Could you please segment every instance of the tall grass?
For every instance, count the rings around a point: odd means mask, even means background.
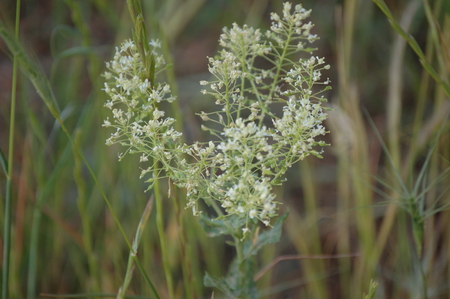
[[[12,213],[12,186],[14,161],[13,157],[14,147],[15,125],[17,94],[17,82],[18,78],[17,74],[18,68],[18,62],[16,57],[13,58],[13,67],[11,93],[11,105],[9,126],[8,155],[8,160],[3,162],[5,173],[7,178],[6,185],[5,205],[4,212],[4,223],[3,254],[2,289],[2,297],[6,299],[9,295],[10,274],[11,244]],[[19,25],[21,2],[17,2],[16,10],[15,31],[14,38],[19,39]],[[4,156],[2,153],[2,158],[4,161]]]
[[[104,112],[103,79],[100,75],[115,46],[131,34],[134,24],[125,1],[48,1],[39,5],[29,2],[20,10],[16,10],[14,1],[0,2],[0,45],[4,51],[0,56],[0,150],[4,175],[0,177],[2,244],[2,298],[47,298],[52,295],[100,296],[156,298],[223,298],[219,291],[203,286],[203,274],[223,277],[234,254],[224,238],[209,238],[185,205],[184,193],[169,182],[160,184],[152,211],[151,193],[142,192],[148,187],[139,178],[137,157],[129,156],[122,162],[115,162],[119,148],[105,148],[106,131],[100,128]],[[290,172],[287,184],[277,190],[278,198],[290,212],[281,241],[264,249],[258,260],[261,272],[257,282],[263,298],[365,298],[402,298],[449,298],[450,196],[450,140],[449,136],[450,88],[450,4],[447,0],[419,1],[346,0],[339,2],[305,1],[302,6],[313,9],[311,18],[321,39],[319,47],[333,68],[328,75],[334,86],[328,97],[334,110],[329,113],[330,146],[321,161],[306,160]],[[209,108],[212,101],[201,96],[198,81],[206,78],[206,56],[213,56],[220,29],[234,22],[268,28],[267,12],[281,9],[282,0],[236,1],[171,0],[142,2],[148,38],[161,38],[171,67],[165,75],[180,98],[180,107],[171,107],[187,140],[201,140],[205,138],[193,122],[199,122],[192,114]],[[16,11],[21,11],[20,26],[9,19]],[[20,27],[21,37],[14,36]],[[171,199],[165,196],[170,187]],[[204,66],[194,66],[196,60]]]

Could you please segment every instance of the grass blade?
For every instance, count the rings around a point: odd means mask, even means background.
[[[2,299],[9,299],[10,258],[11,240],[12,219],[11,221],[12,207],[12,191],[13,169],[14,138],[15,128],[16,102],[17,77],[18,65],[18,61],[16,56],[14,56],[13,61],[12,89],[11,100],[10,121],[8,158],[8,168],[4,162],[2,162],[3,167],[3,168],[7,170],[7,180],[5,202],[4,233],[3,255],[2,290]],[[20,0],[16,2],[15,36],[14,39],[18,41],[19,33],[19,26],[21,2]],[[2,154],[2,160],[4,160],[3,153]]]

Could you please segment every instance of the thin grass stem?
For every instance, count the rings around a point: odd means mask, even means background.
[[[156,218],[158,234],[160,242],[161,251],[164,271],[168,290],[170,299],[174,299],[174,287],[173,280],[171,272],[169,256],[168,257],[167,241],[164,223],[164,217],[163,198],[161,190],[161,183],[159,179],[156,179],[154,183],[153,189],[155,197],[156,207],[157,211]],[[156,161],[154,169],[159,169],[160,167]],[[155,170],[154,177],[156,178],[158,177],[158,173]]]
[[[450,83],[445,81],[437,72],[435,69],[427,59],[426,55],[423,52],[415,39],[403,29],[401,25],[396,21],[386,3],[382,0],[373,0],[376,4],[388,18],[392,27],[405,39],[413,50],[419,57],[420,61],[423,66],[429,73],[439,85],[441,85],[445,92],[448,98],[450,96]]]
[[[131,252],[130,250],[127,266],[125,277],[123,284],[119,291],[116,298],[119,299],[126,298],[126,292],[128,288],[131,281],[133,270],[134,269],[133,264],[135,262],[135,258],[137,253],[144,230],[147,223],[152,210],[153,205],[154,201],[154,196],[152,195],[147,204],[145,209],[141,216],[141,218],[136,231],[135,238],[133,242],[133,249]],[[158,293],[150,280],[150,285],[153,292],[156,298],[160,298]]]
[[[13,63],[12,86],[11,100],[10,117],[9,139],[8,144],[8,158],[7,177],[5,201],[4,233],[3,242],[3,260],[2,283],[2,299],[9,299],[10,271],[11,241],[12,217],[12,191],[14,152],[16,104],[17,96],[16,92],[17,88],[18,65],[19,65],[17,56],[14,54]],[[19,40],[20,20],[20,15],[21,1],[19,0],[16,3],[15,28],[15,40]]]

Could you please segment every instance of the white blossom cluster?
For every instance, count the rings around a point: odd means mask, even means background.
[[[124,153],[119,154],[119,160],[127,153],[141,153],[140,162],[148,162],[150,157],[166,166],[170,166],[175,153],[183,146],[179,144],[181,133],[176,131],[172,126],[176,119],[165,117],[165,112],[158,109],[160,103],[164,101],[171,102],[175,100],[171,93],[170,85],[158,83],[152,86],[148,78],[142,76],[147,73],[134,41],[126,40],[116,50],[113,61],[105,63],[108,71],[103,74],[107,81],[103,86],[110,99],[103,105],[112,111],[112,121],[108,117],[104,122],[103,127],[111,127],[117,129],[106,141],[107,146],[118,143],[128,148]],[[161,46],[156,40],[149,43],[153,48],[153,53],[155,60],[155,70],[160,70],[164,65],[164,60],[162,56],[157,54],[156,49]],[[153,166],[142,170],[141,177],[153,170]]]
[[[324,100],[320,94],[329,87],[316,88],[328,84],[329,80],[321,81],[321,71],[330,67],[324,64],[324,59],[313,56],[298,59],[298,52],[311,53],[313,49],[304,47],[318,38],[310,33],[313,24],[304,22],[310,13],[297,4],[292,12],[291,3],[285,3],[282,18],[273,12],[271,16],[273,22],[270,30],[263,34],[259,31],[244,25],[241,29],[236,23],[230,29],[225,28],[218,43],[223,47],[216,58],[209,58],[209,70],[213,77],[211,81],[200,81],[201,85],[210,87],[201,92],[213,96],[222,108],[218,111],[200,114],[203,120],[219,124],[222,130],[204,128],[219,137],[219,141],[208,145],[203,148],[199,147],[191,152],[199,162],[196,167],[197,176],[193,179],[182,181],[180,185],[187,188],[190,205],[198,212],[196,203],[199,199],[217,201],[225,211],[226,216],[234,215],[247,220],[243,232],[248,232],[248,222],[259,220],[269,226],[271,217],[277,215],[277,204],[272,186],[282,183],[285,172],[296,162],[312,154],[321,158],[321,151],[314,147],[328,145],[323,141],[318,141],[317,136],[327,134],[322,124],[327,116],[322,105]],[[272,107],[280,104],[284,105],[282,115],[276,115]],[[268,67],[264,68],[260,67],[262,59]]]
[[[106,144],[120,143],[128,147],[127,151],[141,153],[141,162],[153,161],[152,166],[143,170],[142,175],[154,170],[154,161],[159,161],[163,172],[177,185],[187,190],[188,205],[196,216],[201,213],[198,202],[202,200],[208,205],[213,206],[222,218],[241,219],[243,236],[250,230],[249,225],[260,222],[270,226],[270,218],[277,215],[277,204],[273,188],[284,180],[284,174],[296,162],[312,154],[319,157],[322,151],[315,148],[327,145],[324,141],[316,140],[319,136],[327,133],[322,124],[326,117],[322,94],[328,87],[317,88],[330,83],[321,79],[321,71],[328,69],[323,59],[310,54],[314,49],[305,46],[318,38],[310,33],[313,24],[304,22],[310,13],[297,4],[293,10],[291,3],[285,3],[282,16],[272,13],[271,18],[273,22],[271,28],[265,33],[247,26],[240,27],[234,23],[231,29],[225,28],[219,40],[222,49],[216,58],[209,58],[209,70],[213,77],[211,81],[201,81],[200,84],[207,87],[202,92],[213,96],[221,108],[217,111],[199,114],[203,120],[212,124],[211,128],[202,126],[216,137],[215,141],[186,145],[180,141],[181,134],[172,127],[174,120],[158,109],[160,101],[174,101],[167,84],[157,84],[153,86],[144,78],[145,68],[133,42],[127,41],[117,50],[113,60],[107,66],[105,90],[110,97],[105,106],[112,110],[113,121],[106,119],[104,126],[117,128]],[[165,61],[154,52],[158,69]],[[299,52],[306,53],[308,57],[299,58]],[[152,42],[153,48],[159,44]]]
[[[186,188],[190,206],[198,213],[197,203],[198,199],[218,201],[224,210],[226,216],[236,215],[243,219],[258,219],[269,226],[270,217],[276,215],[276,206],[274,202],[275,197],[271,192],[273,183],[270,176],[261,175],[261,172],[270,172],[271,166],[278,159],[273,151],[273,146],[269,144],[270,132],[264,127],[258,127],[256,123],[238,118],[233,124],[225,128],[222,134],[222,141],[217,143],[211,142],[203,148],[196,143],[191,149],[190,154],[196,158],[197,163],[186,168],[189,172],[185,179],[177,179],[179,185]]]

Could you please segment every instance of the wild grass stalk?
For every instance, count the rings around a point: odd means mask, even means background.
[[[152,210],[153,205],[154,201],[153,195],[149,200],[141,217],[136,233],[135,238],[133,242],[133,251],[129,255],[125,277],[123,284],[119,290],[116,298],[121,299],[126,297],[126,292],[130,284],[134,267],[134,260],[133,256],[136,255],[140,244],[145,227],[147,223]],[[157,299],[161,299],[153,283],[149,279],[150,286],[154,295]]]
[[[13,61],[11,104],[9,127],[8,154],[8,162],[6,166],[7,173],[6,174],[7,178],[5,200],[4,217],[3,252],[2,286],[2,298],[5,299],[9,298],[9,289],[11,273],[10,274],[11,265],[10,267],[11,257],[11,241],[12,219],[12,205],[13,197],[12,190],[14,163],[15,122],[17,96],[16,92],[17,90],[18,72],[18,60],[16,56],[14,56]],[[21,1],[20,0],[16,3],[15,26],[14,40],[19,40],[19,25],[21,5]]]
[[[373,0],[376,5],[380,8],[389,20],[391,25],[397,33],[401,35],[407,42],[420,59],[420,61],[424,67],[438,84],[442,86],[447,97],[450,97],[450,84],[445,77],[441,77],[436,70],[428,60],[426,56],[412,35],[408,34],[397,21],[394,17],[384,1],[382,0]],[[429,20],[429,25],[432,31],[435,41],[439,44],[441,44],[441,41],[436,41],[437,35],[435,19],[431,14],[431,9],[430,9],[427,1],[424,1],[428,20]],[[443,58],[439,54],[441,62],[443,62]]]
[[[388,93],[386,101],[387,127],[389,152],[393,161],[393,167],[399,168],[401,163],[401,152],[400,143],[402,112],[403,71],[404,67],[404,54],[406,45],[406,41],[400,36],[396,36],[394,42],[393,48],[389,64],[389,78]],[[404,11],[400,23],[401,27],[408,31],[419,7],[419,1],[411,1]]]

